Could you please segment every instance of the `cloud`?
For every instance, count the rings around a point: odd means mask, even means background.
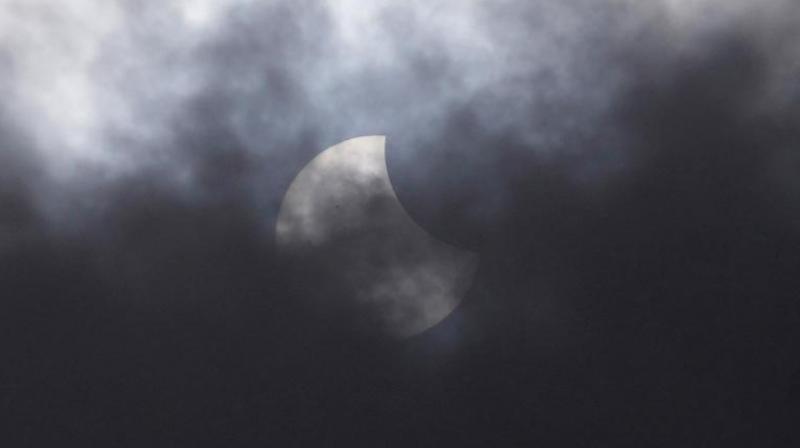
[[[6,1],[0,7],[0,263],[0,327],[5,329],[0,387],[22,439],[61,442],[91,438],[109,443],[128,433],[135,444],[194,444],[240,440],[247,445],[289,439],[294,428],[310,439],[433,439],[507,445],[506,435],[524,442],[618,445],[620,440],[643,446],[684,436],[710,445],[793,435],[787,410],[796,400],[798,226],[797,140],[798,8],[790,1],[505,1],[361,2],[350,1],[84,2]],[[295,273],[275,253],[273,234],[279,205],[292,179],[316,154],[348,137],[386,133],[389,173],[399,198],[414,220],[437,238],[482,254],[474,285],[456,315],[423,337],[396,345],[361,331],[351,311],[318,307],[319,284]],[[343,285],[325,283],[334,302]]]

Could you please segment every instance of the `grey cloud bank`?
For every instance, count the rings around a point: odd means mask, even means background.
[[[250,446],[292,442],[418,446],[428,443],[561,446],[796,445],[798,306],[800,251],[800,185],[797,181],[799,9],[794,1],[663,0],[659,1],[187,1],[11,0],[0,3],[0,323],[1,330],[0,407],[22,445]],[[432,331],[401,344],[359,331],[351,310],[319,308],[320,285],[311,273],[290,273],[273,244],[276,214],[292,179],[320,151],[349,137],[387,134],[388,172],[399,198],[414,220],[438,239],[480,253],[481,265],[461,308]],[[324,285],[332,302],[341,299],[345,285]]]

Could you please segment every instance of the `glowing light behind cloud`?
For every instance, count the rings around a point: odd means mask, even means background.
[[[321,141],[332,143],[355,129],[377,133],[388,119],[420,140],[441,129],[453,110],[468,104],[485,130],[499,134],[514,132],[528,147],[545,155],[563,151],[564,141],[580,134],[586,122],[602,122],[626,78],[604,53],[610,38],[627,44],[653,28],[663,27],[664,45],[672,51],[703,54],[702,37],[734,23],[747,23],[770,40],[767,26],[790,0],[759,2],[708,0],[573,2],[534,1],[524,5],[511,1],[387,1],[328,0],[319,2],[177,0],[133,5],[125,1],[77,0],[64,3],[47,0],[14,0],[0,3],[0,53],[7,67],[8,114],[35,143],[54,177],[66,183],[83,178],[83,167],[92,166],[110,178],[146,166],[171,164],[175,150],[192,151],[175,143],[176,124],[185,123],[186,104],[211,91],[222,92],[230,110],[226,117],[237,140],[254,154],[263,154],[313,128]],[[771,66],[776,85],[786,85],[798,70],[790,61],[798,46],[786,43],[781,51],[788,56]],[[271,86],[266,72],[274,69],[287,79]],[[771,96],[780,99],[785,89],[780,87]],[[263,20],[276,20],[267,27],[259,27]],[[234,53],[229,62],[218,53]],[[605,150],[582,145],[587,152]],[[414,157],[413,148],[400,157]],[[287,20],[292,25],[275,32]],[[175,172],[187,170],[177,162]],[[531,124],[531,116],[543,121]]]

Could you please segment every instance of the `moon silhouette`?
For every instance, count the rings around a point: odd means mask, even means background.
[[[380,330],[390,335],[403,338],[419,334],[441,322],[458,306],[470,284],[478,263],[477,255],[437,240],[413,221],[400,202],[391,183],[386,165],[384,136],[366,136],[348,140],[327,149],[306,165],[293,181],[284,197],[276,222],[276,244],[281,251],[303,259],[323,260],[324,268],[345,288],[347,299],[335,297],[329,300],[349,300],[351,309],[378,324]]]

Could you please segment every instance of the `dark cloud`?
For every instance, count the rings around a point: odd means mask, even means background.
[[[7,445],[246,446],[269,444],[487,445],[790,446],[798,438],[793,426],[798,404],[799,243],[797,166],[797,7],[775,0],[757,12],[734,1],[727,7],[710,0],[718,14],[703,14],[682,2],[492,2],[359,6],[311,2],[271,2],[263,5],[225,4],[204,25],[190,24],[177,3],[163,9],[140,4],[104,10],[79,31],[68,24],[75,11],[32,14],[38,7],[12,8],[18,35],[1,34],[0,90],[7,97],[0,118],[0,407]],[[348,137],[387,134],[389,173],[405,208],[428,232],[449,243],[481,253],[480,268],[462,307],[440,326],[406,342],[388,340],[359,326],[352,309],[318,306],[321,285],[335,304],[348,286],[315,281],[312,266],[305,277],[276,254],[272,235],[278,208],[290,181],[315,154]],[[36,24],[57,27],[58,44],[36,38]]]

